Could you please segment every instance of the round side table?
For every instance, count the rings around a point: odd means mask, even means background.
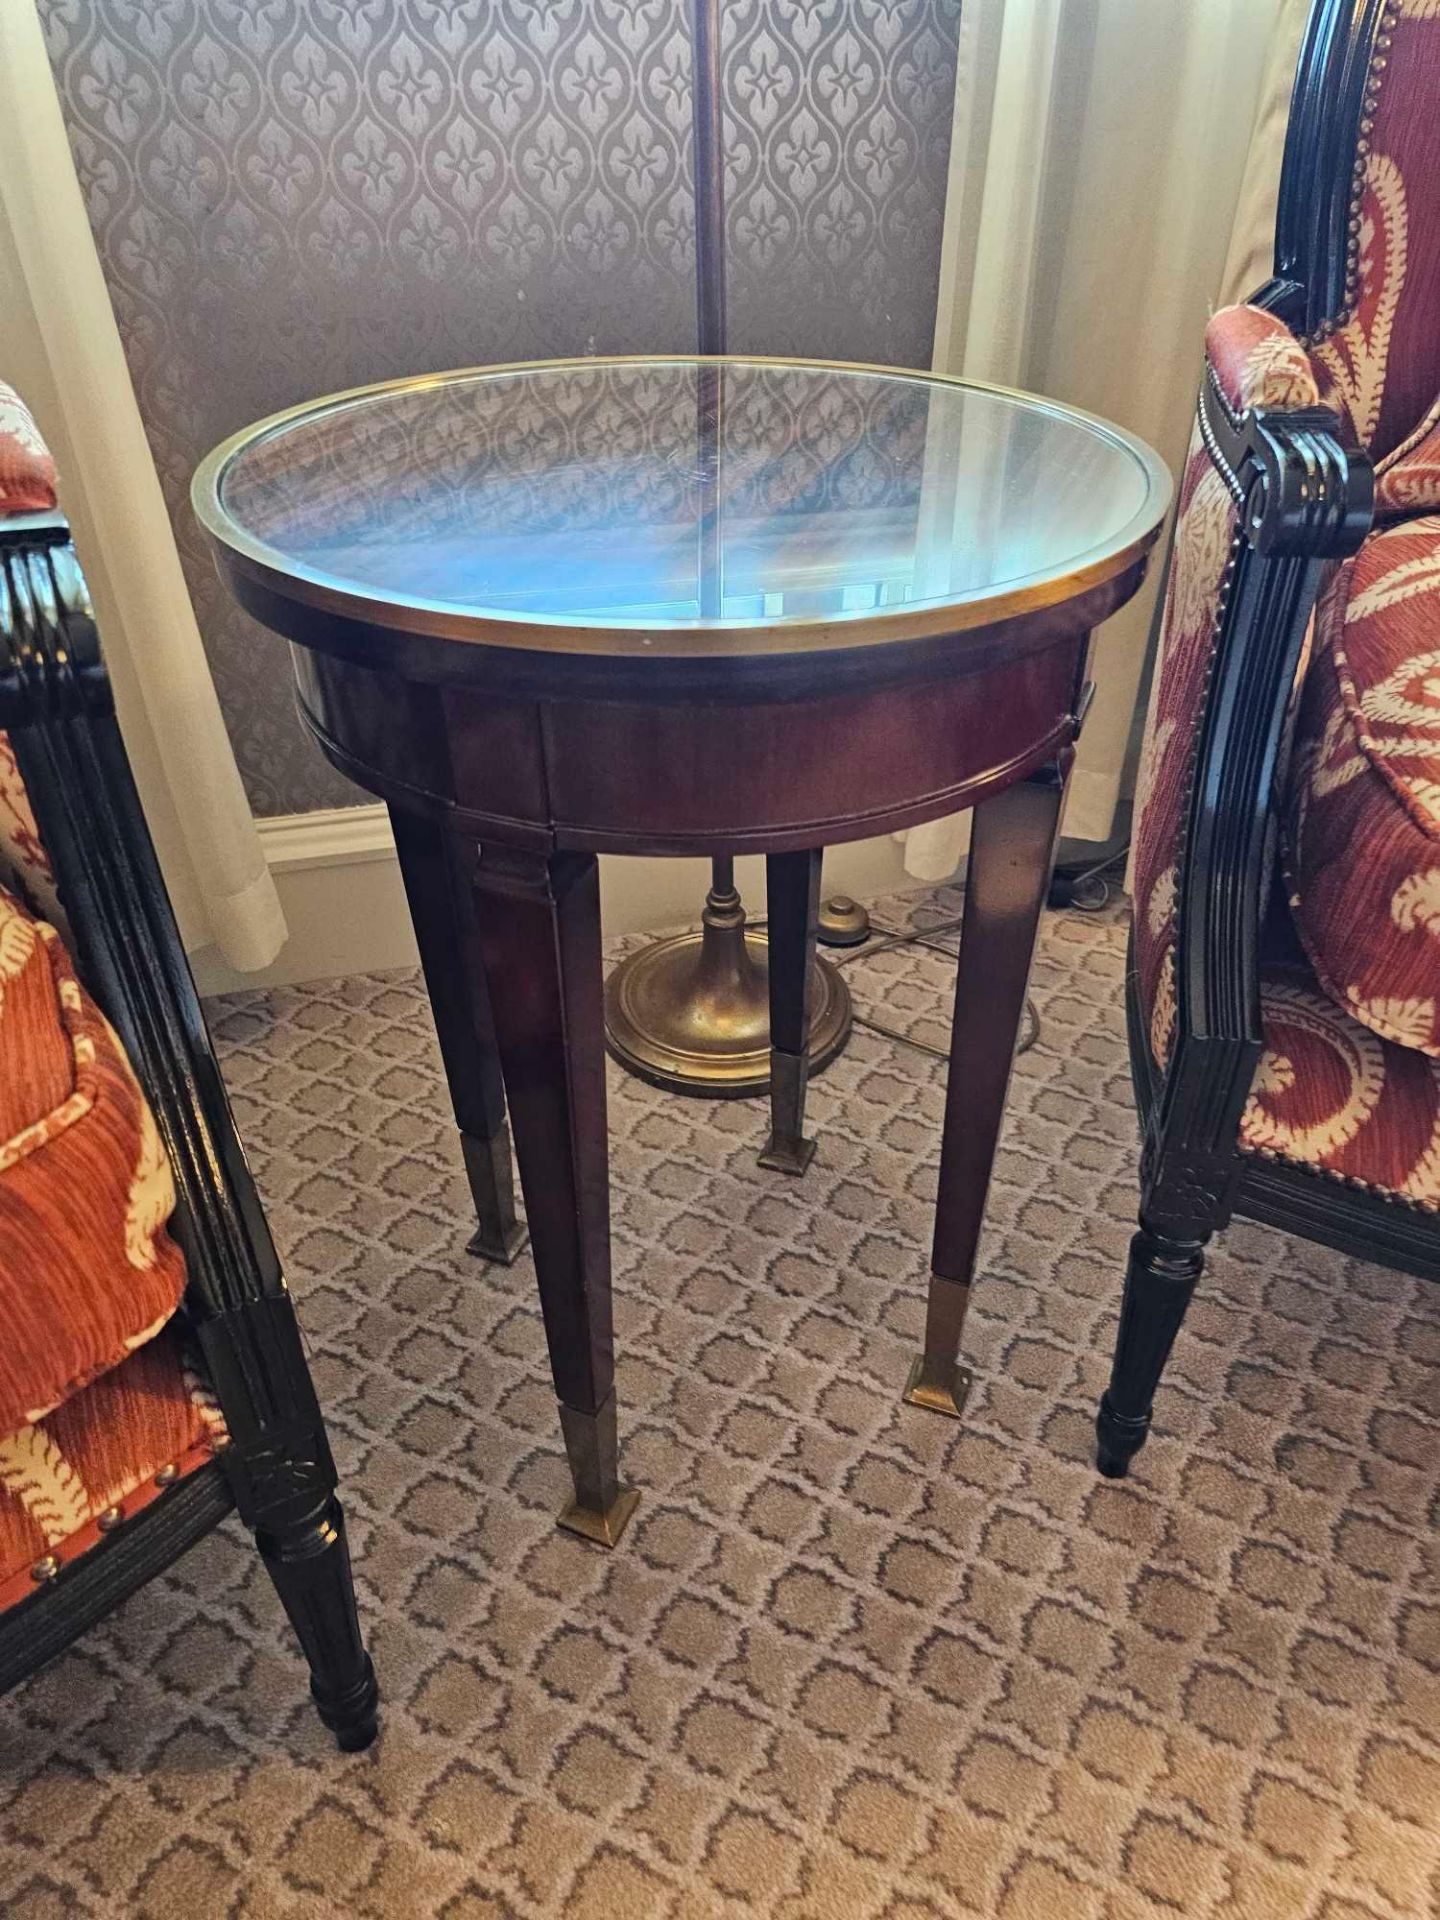
[[[1104,422],[1039,399],[938,377],[833,364],[681,357],[543,363],[397,381],[297,407],[232,437],[201,465],[193,494],[225,581],[251,614],[291,640],[302,716],[331,762],[388,804],[479,1220],[475,1249],[507,1259],[519,1239],[509,1181],[508,1104],[574,1496],[561,1524],[613,1545],[639,1496],[619,1481],[614,1388],[598,854],[766,856],[770,934],[771,1124],[763,1164],[800,1173],[812,1149],[803,1126],[820,848],[974,808],[923,1352],[903,1392],[912,1404],[958,1415],[968,1380],[957,1357],[1029,967],[1087,687],[1089,633],[1136,591],[1170,496],[1169,475],[1148,448]]]

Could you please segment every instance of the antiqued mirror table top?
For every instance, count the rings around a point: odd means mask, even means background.
[[[624,653],[747,652],[867,645],[977,627],[1063,599],[1124,571],[1150,546],[1169,499],[1169,474],[1145,445],[1102,421],[1049,401],[941,377],[844,365],[680,357],[550,362],[409,379],[320,400],[253,426],[215,450],[195,476],[196,511],[232,563],[323,609],[455,638],[546,650]]]

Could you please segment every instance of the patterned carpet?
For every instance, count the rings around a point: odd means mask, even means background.
[[[1039,1040],[1019,1061],[967,1346],[979,1380],[963,1428],[898,1402],[919,1329],[943,1084],[938,1060],[864,1030],[812,1092],[820,1154],[803,1185],[758,1170],[759,1108],[678,1101],[611,1073],[616,1274],[624,1464],[645,1498],[621,1550],[608,1557],[552,1527],[566,1485],[529,1262],[497,1274],[464,1255],[466,1203],[423,1000],[409,974],[231,997],[213,1008],[228,1075],[302,1312],[344,1479],[364,1609],[386,1702],[382,1742],[367,1755],[337,1758],[305,1703],[302,1672],[259,1564],[232,1523],[0,1708],[0,1911],[10,1920],[55,1916],[445,1915],[450,1920],[693,1920],[758,1914],[788,1920],[1132,1920],[1160,1914],[1270,1920],[1390,1920],[1440,1911],[1440,1613],[1437,1572],[1440,1291],[1245,1224],[1226,1236],[1172,1365],[1156,1437],[1126,1484],[1102,1483],[1089,1464],[1091,1411],[1106,1369],[1134,1197],[1134,1135],[1120,1011],[1123,929],[1117,915],[1050,921],[1036,975]],[[864,956],[850,970],[862,1011],[941,1042],[951,963],[914,947]]]

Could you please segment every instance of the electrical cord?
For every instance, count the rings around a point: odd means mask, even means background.
[[[856,960],[900,947],[915,945],[954,958],[954,950],[934,936],[960,930],[962,919],[957,916],[932,927],[908,931],[872,926],[882,937],[877,943],[868,941],[832,961],[838,968]],[[852,1012],[853,1024],[913,1048],[939,1060],[948,1061],[950,1052],[857,1012]],[[1022,1032],[1015,1049],[1016,1057],[1032,1048],[1039,1035],[1038,1014],[1031,999],[1027,996]]]
[[[943,944],[936,936],[959,931],[962,925],[962,916],[956,916],[934,926],[915,930],[900,930],[871,924],[873,934],[882,936],[878,941],[868,936],[865,941],[846,951],[830,956],[830,963],[838,969],[860,960],[900,947],[918,945],[954,959],[956,950]],[[853,1010],[852,1021],[854,1025],[943,1061],[949,1061],[949,1052]],[[1030,1050],[1039,1037],[1039,1017],[1033,1002],[1027,995],[1022,1031],[1015,1050],[1016,1057]],[[762,916],[748,921],[751,927],[760,930],[766,926],[768,917]],[[1112,858],[1101,865],[1114,864]]]
[[[1052,881],[1048,904],[1053,908],[1069,908],[1086,913],[1099,913],[1107,905],[1111,896],[1111,885],[1102,876],[1128,856],[1131,844],[1127,841],[1113,853],[1078,873],[1057,872]]]

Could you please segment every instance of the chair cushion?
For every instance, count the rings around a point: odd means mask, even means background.
[[[0,381],[0,515],[51,510],[57,505],[55,464],[28,409],[11,387]]]
[[[116,1035],[79,983],[56,931],[0,890],[0,1329],[0,1435],[36,1421],[152,1336],[175,1312],[186,1280],[182,1255],[165,1228],[176,1201],[171,1172],[154,1120]]]
[[[1318,980],[1357,1020],[1383,1038],[1440,1058],[1440,514],[1381,528],[1332,580],[1317,612],[1315,645],[1296,719],[1295,744],[1283,806],[1286,875],[1295,926]]]
[[[1346,1015],[1303,966],[1271,962],[1261,972],[1261,999],[1265,1048],[1241,1125],[1241,1150],[1283,1160],[1395,1196],[1413,1206],[1440,1212],[1440,1063],[1416,1051],[1388,1042]]]
[[[52,1560],[62,1565],[90,1549],[114,1523],[114,1508],[127,1520],[161,1493],[155,1475],[163,1473],[166,1483],[203,1465],[226,1439],[219,1411],[174,1323],[161,1334],[38,1422],[24,1424],[0,1442],[0,1610],[27,1598],[39,1584],[34,1569]],[[106,1514],[106,1530],[96,1523]]]

